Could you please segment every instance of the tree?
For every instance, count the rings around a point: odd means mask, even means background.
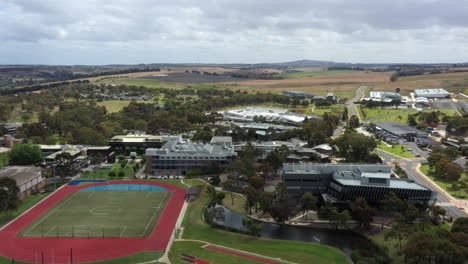
[[[417,124],[416,120],[414,115],[410,115],[409,114],[407,123],[411,126],[416,126]]]
[[[405,263],[411,264],[428,263],[458,264],[464,263],[465,261],[461,253],[460,249],[446,238],[440,237],[435,233],[429,232],[417,232],[409,236],[408,240],[403,249]]]
[[[249,211],[249,214],[252,214],[252,208],[254,208],[255,206],[256,211],[258,207],[257,204],[261,199],[261,191],[258,190],[250,186],[244,189],[244,194],[246,199],[245,203],[246,207]]]
[[[389,231],[385,232],[384,237],[385,240],[394,240],[398,250],[398,254],[402,254],[401,253],[403,249],[403,243],[413,231],[413,228],[408,224],[397,221],[396,221],[391,224],[391,227]]]
[[[232,180],[236,185],[237,186],[239,182],[239,180],[243,177],[248,178],[255,175],[255,171],[251,164],[251,162],[246,159],[237,159],[228,166],[224,171],[228,178]]]
[[[9,152],[10,163],[13,165],[31,165],[36,164],[42,161],[41,149],[37,145],[27,144],[17,144],[13,146],[13,147]]]
[[[211,177],[210,183],[215,186],[219,185],[221,181],[220,177],[218,176],[220,175],[213,175],[215,176]]]
[[[293,215],[293,211],[292,208],[294,208],[293,201],[291,200],[276,200],[273,204],[270,213],[274,220],[279,223],[283,223],[288,220]]]
[[[262,192],[261,195],[259,203],[259,207],[262,212],[265,213],[270,212],[273,205],[274,200],[274,196],[272,192]]]
[[[125,172],[122,170],[121,169],[118,173],[118,177],[124,177],[125,176]]]
[[[243,218],[242,221],[243,225],[246,226],[249,231],[249,234],[255,236],[259,236],[259,235],[263,228],[263,224],[254,220],[255,219],[247,218]]]
[[[345,229],[348,227],[348,220],[349,222],[352,218],[350,215],[348,210],[345,210],[341,212],[337,212],[339,211],[334,207],[332,207],[329,213],[329,220],[331,225],[335,227],[335,229],[337,229],[341,227]]]
[[[358,221],[359,225],[368,228],[373,219],[373,217],[375,210],[368,205],[366,199],[361,197],[357,197],[356,200],[352,202],[351,206],[351,210],[353,218],[357,221]]]
[[[218,204],[220,205],[224,199],[225,198],[225,194],[222,192],[218,192],[213,186],[209,185],[206,188],[206,192],[207,196],[209,199],[209,204],[210,206]]]
[[[468,217],[462,217],[457,219],[456,219],[453,224],[451,230],[452,233],[460,232],[467,233],[468,235]]]
[[[460,179],[463,172],[463,168],[458,164],[452,162],[446,169],[446,178],[451,181],[457,181]]]
[[[307,192],[303,194],[301,198],[301,208],[305,216],[306,220],[307,220],[307,215],[309,210],[316,210],[317,208],[317,197],[312,194],[313,193]]]
[[[351,128],[358,128],[360,123],[359,119],[356,115],[352,115],[349,120],[348,125]]]
[[[193,141],[206,143],[210,141],[213,136],[213,133],[209,127],[204,127],[203,129],[199,129],[194,135],[192,139]]]
[[[264,186],[264,178],[259,176],[254,176],[250,177],[248,181],[249,181],[250,186],[258,190],[262,190]]]
[[[110,171],[108,175],[110,177],[112,177],[110,178],[116,177],[116,173],[114,171]]]
[[[276,196],[278,200],[287,200],[287,196],[288,194],[286,186],[284,183],[280,182],[275,186],[275,190]]]
[[[234,205],[234,198],[233,194],[232,189],[233,188],[235,184],[234,184],[233,180],[230,179],[226,180],[223,184],[224,188],[229,190],[231,199],[231,204]]]
[[[339,156],[346,158],[347,162],[360,162],[367,161],[370,156],[370,152],[373,151],[377,144],[375,139],[356,132],[351,130],[346,130],[345,133],[340,136],[336,139],[335,143],[338,149]]]
[[[4,178],[0,178],[0,212],[5,211],[6,211],[10,214],[11,212],[17,208],[19,201],[19,188],[17,187],[16,180],[13,179],[8,177],[2,177]]]

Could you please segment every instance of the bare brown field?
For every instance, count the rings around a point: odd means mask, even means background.
[[[88,80],[92,82],[94,82],[104,78],[121,77],[136,78],[150,75],[163,74],[167,74],[172,72],[174,71],[155,71],[151,72],[137,72],[133,73],[121,74],[109,75],[86,78],[82,79],[83,80]]]
[[[237,90],[254,91],[279,93],[288,90],[298,90],[313,93],[311,94],[323,95],[329,92],[333,92],[340,96],[349,98],[360,85],[367,85],[371,86],[377,83],[389,82],[389,78],[392,73],[386,72],[354,72],[351,73],[332,75],[291,79],[275,80],[256,80],[240,82],[235,86],[231,88]]]

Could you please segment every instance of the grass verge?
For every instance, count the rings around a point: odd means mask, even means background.
[[[420,166],[420,171],[430,178],[430,179],[446,191],[451,195],[456,198],[462,199],[466,199],[468,196],[468,188],[459,188],[458,190],[453,188],[453,185],[454,181],[444,180],[446,179],[441,179],[435,176],[435,171],[430,168],[428,164],[424,164]],[[468,182],[468,176],[466,173],[462,173],[462,175],[460,179],[459,178],[459,182],[463,180]]]
[[[6,212],[0,212],[0,226],[4,225],[24,212],[30,208],[49,195],[51,193],[43,193],[45,194],[31,195],[27,196],[23,201],[21,201],[17,209],[13,211],[12,211],[10,215]]]
[[[377,145],[377,148],[393,154],[403,158],[413,158],[415,157],[413,154],[406,150],[407,148],[407,146],[399,145],[394,145],[388,146],[385,144],[381,142]]]

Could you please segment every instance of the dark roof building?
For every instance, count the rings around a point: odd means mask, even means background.
[[[389,165],[369,164],[332,164],[311,163],[283,164],[283,179],[288,191],[292,195],[299,196],[306,192],[310,192],[320,194],[326,199],[339,203],[352,201],[358,197],[362,197],[371,202],[378,202],[383,199],[391,192],[395,193],[400,198],[412,201],[419,201],[426,202],[433,198],[434,194],[431,190],[407,179],[392,178],[392,169]]]
[[[377,130],[377,135],[383,140],[390,143],[398,143],[398,140],[403,139],[409,141],[415,141],[416,138],[428,138],[428,133],[407,125],[399,123],[387,122],[377,122],[375,123]]]

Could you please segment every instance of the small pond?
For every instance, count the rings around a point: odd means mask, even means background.
[[[368,250],[376,247],[369,240],[357,233],[347,230],[339,230],[324,228],[300,226],[296,226],[257,221],[263,223],[263,228],[260,234],[261,237],[276,239],[291,240],[324,244],[338,248],[345,252],[349,256],[353,250],[362,249]],[[224,211],[224,219],[214,219],[214,222],[218,225],[245,232],[249,231],[243,226],[242,219],[248,217],[244,215],[233,211],[223,206],[218,206],[215,207]]]

